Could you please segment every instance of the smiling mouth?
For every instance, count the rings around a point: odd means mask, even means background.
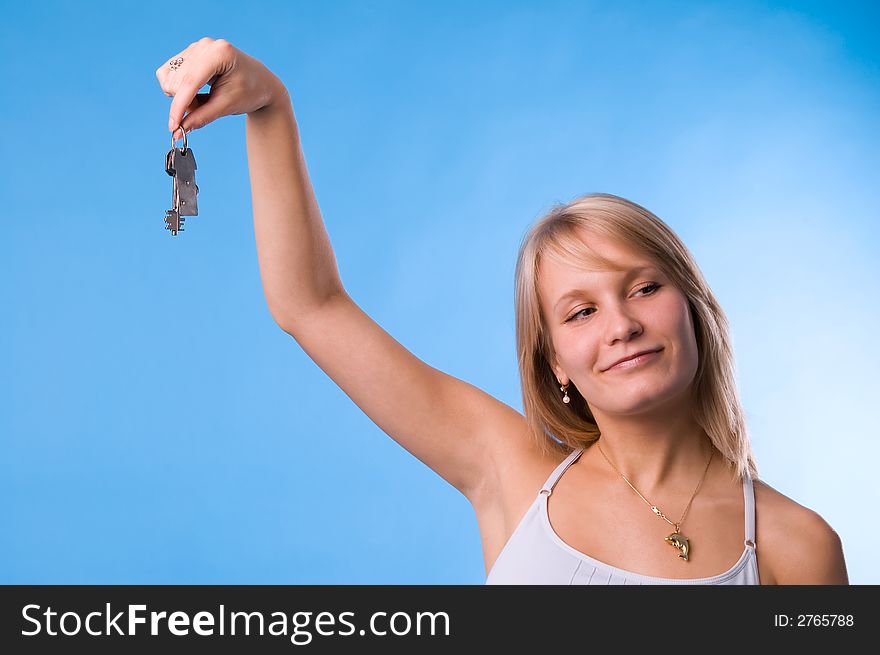
[[[663,350],[662,348],[657,350],[645,352],[620,362],[606,369],[606,372],[610,371],[637,367],[654,359]]]

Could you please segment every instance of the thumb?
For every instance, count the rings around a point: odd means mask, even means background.
[[[208,106],[210,99],[210,93],[201,93],[196,95],[191,103],[186,109],[186,114],[182,119],[180,124],[187,133],[199,128],[203,127],[217,118],[219,114],[215,109],[214,105]],[[177,140],[183,138],[180,127],[174,131],[174,139]]]

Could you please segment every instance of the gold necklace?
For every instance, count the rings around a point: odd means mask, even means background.
[[[703,474],[685,509],[683,514],[679,521],[674,523],[670,520],[661,512],[657,506],[651,504],[630,482],[614,465],[607,457],[599,444],[597,443],[600,452],[605,459],[609,464],[627,483],[651,509],[655,514],[674,527],[674,532],[664,538],[666,542],[676,548],[680,551],[678,557],[684,561],[688,561],[689,549],[689,539],[680,533],[680,526],[685,519],[695,496],[701,487],[706,476],[714,454],[714,446],[711,452],[710,456]]]

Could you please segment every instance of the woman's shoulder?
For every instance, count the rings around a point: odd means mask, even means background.
[[[762,582],[766,584],[848,584],[848,579],[841,540],[838,534],[817,512],[798,503],[775,489],[764,481],[755,479],[754,483],[756,511],[756,543]]]

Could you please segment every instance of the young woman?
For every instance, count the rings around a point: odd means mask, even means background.
[[[516,327],[525,416],[475,387],[422,363],[365,314],[345,291],[308,176],[291,101],[284,84],[261,63],[222,39],[202,38],[163,64],[156,72],[163,91],[172,98],[168,128],[178,138],[225,115],[244,113],[259,265],[268,308],[276,321],[379,427],[468,498],[478,516],[488,583],[582,584],[847,584],[847,574],[840,539],[823,519],[758,479],[734,379],[733,356],[725,315],[688,250],[667,225],[644,208],[616,196],[595,193],[554,209],[531,228],[522,243],[516,271]],[[210,94],[197,93],[207,82]]]

